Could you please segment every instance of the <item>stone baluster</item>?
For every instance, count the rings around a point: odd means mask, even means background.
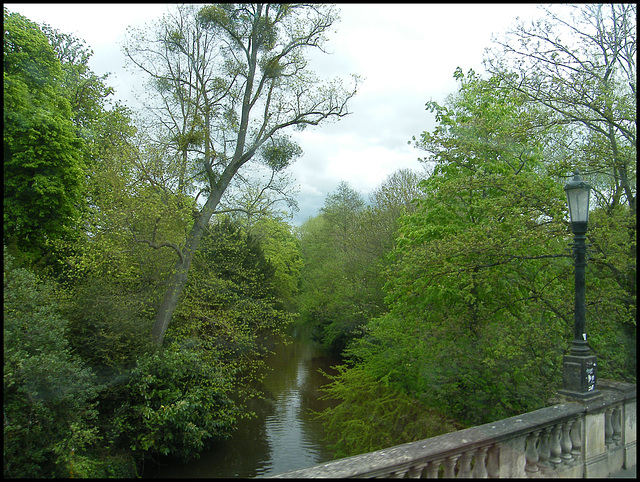
[[[562,462],[562,460],[560,457],[562,450],[560,443],[561,431],[561,425],[556,425],[551,429],[550,438],[550,448],[551,456],[549,461],[553,468],[557,468]]]
[[[560,457],[565,464],[569,464],[572,459],[571,448],[572,450],[572,444],[570,436],[570,432],[572,424],[572,421],[567,421],[561,424],[561,429],[562,435],[560,443],[562,451]]]
[[[539,456],[538,465],[543,468],[550,467],[549,459],[551,454],[549,445],[549,441],[551,429],[551,427],[548,427],[541,431],[540,442],[538,450],[538,458]]]
[[[605,443],[608,450],[613,446],[612,434],[613,436],[612,415],[613,410],[610,407],[605,410]]]
[[[426,470],[427,476],[427,478],[438,478],[439,472],[440,467],[443,461],[443,459],[440,459],[436,460],[430,461],[428,465]]]
[[[488,446],[484,446],[477,449],[475,456],[475,464],[473,469],[472,478],[488,478],[488,473],[486,467],[486,462],[487,452],[489,448]]]
[[[458,473],[457,478],[471,478],[471,463],[473,456],[473,451],[467,451],[462,454],[460,458],[459,469]]]
[[[613,429],[612,440],[614,445],[619,445],[621,440],[621,424],[622,406],[618,406],[613,409],[612,416],[612,431]]]
[[[411,478],[421,478],[422,474],[424,470],[427,466],[429,462],[419,462],[421,463],[417,463],[408,469],[408,477]]]
[[[444,478],[455,478],[455,470],[456,462],[460,455],[451,455],[446,458],[444,462]]]
[[[526,440],[525,457],[526,460],[525,471],[529,473],[533,473],[539,471],[537,464],[539,458],[537,450],[537,446],[538,436],[541,431],[534,431],[528,436]]]
[[[486,467],[489,478],[500,478],[500,447],[496,444],[491,445],[487,452],[487,460]]]
[[[579,461],[578,460],[582,453],[582,441],[581,424],[581,420],[582,419],[578,418],[573,421],[570,434],[572,445],[571,453],[575,461]]]
[[[387,476],[383,475],[375,478],[404,478],[404,475],[408,472],[409,468],[403,468],[405,469],[400,469],[392,470]]]

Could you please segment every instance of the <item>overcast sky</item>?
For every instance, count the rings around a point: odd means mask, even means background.
[[[420,169],[421,152],[406,144],[413,137],[435,126],[433,115],[425,110],[425,103],[432,99],[441,102],[457,88],[452,74],[459,65],[465,73],[470,67],[481,73],[484,48],[490,47],[492,34],[502,35],[517,19],[530,20],[540,15],[534,4],[339,4],[341,19],[326,46],[331,55],[313,56],[310,67],[322,78],[342,77],[347,81],[351,73],[362,75],[364,82],[350,105],[352,114],[338,122],[312,128],[300,133],[293,133],[304,151],[303,155],[290,169],[299,187],[298,202],[301,210],[294,219],[295,225],[316,214],[328,194],[334,192],[340,181],[346,181],[368,201],[368,194],[398,168]],[[161,16],[172,4],[3,4],[10,12],[17,12],[37,23],[45,22],[65,33],[71,33],[84,40],[95,52],[90,64],[96,74],[113,72],[108,83],[116,89],[116,97],[135,107],[133,90],[143,85],[126,72],[121,47],[127,26],[139,27]]]

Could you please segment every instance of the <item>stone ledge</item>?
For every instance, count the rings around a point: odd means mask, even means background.
[[[311,468],[297,470],[274,476],[274,478],[312,477],[352,477],[365,474],[375,478],[376,473],[385,474],[391,470],[407,468],[421,460],[441,459],[480,447],[512,439],[529,433],[534,429],[558,423],[563,420],[570,419],[582,413],[584,409],[581,405],[573,403],[547,407],[531,412],[490,423],[446,434],[415,442],[411,442],[381,450],[345,458],[317,465]]]
[[[597,411],[607,406],[617,403],[637,398],[637,390],[636,385],[604,379],[598,381],[597,385],[598,393],[593,398],[581,399],[572,398],[559,392],[547,402],[551,405],[575,403],[581,404],[586,412],[593,411]]]
[[[505,448],[518,439],[524,445],[524,437],[530,433],[572,419],[578,416],[596,415],[607,407],[636,399],[636,385],[606,380],[600,380],[598,387],[601,391],[600,395],[590,400],[571,400],[513,417],[415,442],[408,443],[377,451],[332,461],[307,468],[276,475],[270,478],[334,478],[387,476],[395,471],[401,472],[426,461],[439,460],[493,444],[505,444]],[[600,460],[601,455],[594,458],[588,457],[585,461],[561,476],[575,476],[584,470],[584,475],[589,476],[589,471],[604,473],[608,468],[604,458]],[[626,455],[625,465],[636,460]]]

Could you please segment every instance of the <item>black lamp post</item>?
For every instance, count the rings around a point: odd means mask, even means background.
[[[596,378],[597,360],[595,355],[591,355],[587,341],[586,328],[585,278],[586,256],[586,233],[588,224],[589,208],[589,202],[591,187],[583,181],[577,169],[574,177],[565,187],[568,203],[572,230],[574,234],[573,253],[575,264],[575,302],[574,325],[574,336],[569,356],[565,355],[563,359],[563,388],[559,393],[576,398],[587,398],[600,394],[596,389]]]

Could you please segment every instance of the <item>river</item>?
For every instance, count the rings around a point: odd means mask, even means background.
[[[237,430],[231,439],[213,444],[198,460],[183,464],[178,460],[167,458],[161,460],[159,465],[144,471],[143,477],[174,478],[201,478],[262,477],[307,467],[330,460],[331,455],[322,439],[324,435],[321,424],[309,414],[309,409],[319,411],[329,406],[332,402],[317,399],[322,395],[318,388],[327,383],[327,379],[319,373],[318,369],[333,374],[331,367],[340,363],[337,359],[328,356],[309,342],[294,339],[291,344],[276,346],[275,353],[266,358],[267,366],[274,369],[267,373],[264,382],[265,399],[252,401],[251,409],[256,412],[257,417],[239,422]]]

